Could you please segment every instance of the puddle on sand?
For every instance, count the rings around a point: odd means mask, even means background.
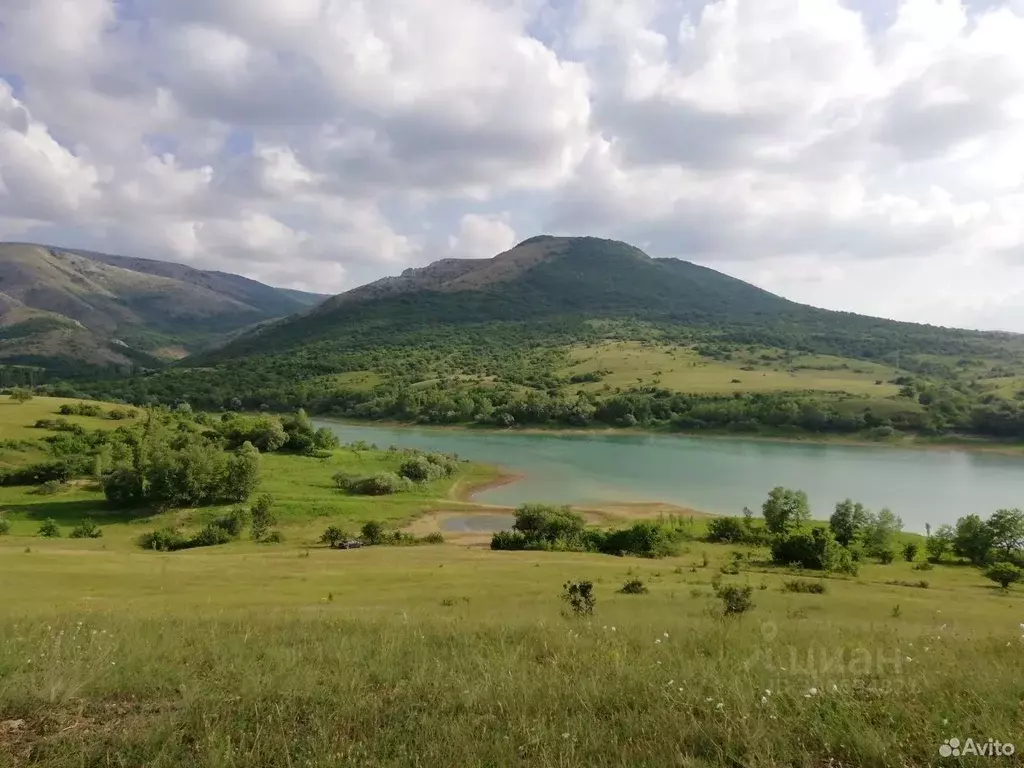
[[[442,520],[440,524],[442,531],[452,533],[493,533],[504,530],[511,530],[516,518],[510,514],[475,514],[452,517]]]

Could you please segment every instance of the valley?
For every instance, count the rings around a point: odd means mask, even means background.
[[[589,538],[642,530],[671,548],[648,558],[576,551],[572,542],[523,551],[495,551],[467,521],[478,516],[484,531],[512,521],[526,529],[524,510],[466,500],[475,488],[507,489],[497,468],[474,462],[448,463],[448,476],[426,473],[425,453],[384,446],[390,437],[416,444],[418,432],[341,425],[339,445],[299,419],[238,414],[209,415],[185,409],[142,411],[102,402],[35,397],[20,403],[0,397],[0,578],[5,586],[0,635],[0,762],[61,768],[117,758],[148,765],[407,765],[413,754],[422,764],[594,766],[632,764],[749,765],[926,765],[955,722],[964,732],[1012,737],[1022,725],[1016,674],[1024,648],[1022,586],[1001,589],[952,549],[931,546],[945,531],[933,526],[930,538],[889,528],[885,546],[904,554],[878,559],[868,527],[858,562],[822,571],[773,563],[774,544],[761,532],[768,519],[713,518],[679,506],[605,503],[579,517]],[[189,474],[189,494],[218,479],[202,467],[245,437],[265,444],[257,481],[246,491],[253,516],[236,517],[239,503],[112,503],[110,478],[135,466],[150,483],[177,483],[160,465]],[[14,474],[62,456],[87,459],[67,479],[27,485]],[[422,479],[379,496],[362,495],[353,479],[394,472]],[[562,598],[570,584],[588,583],[597,599],[581,614]],[[147,551],[152,531],[173,531],[181,551]],[[341,551],[323,543],[329,532],[362,539],[362,548]],[[722,544],[716,520],[734,520],[745,539]],[[266,497],[273,530],[256,532],[256,510]],[[244,519],[240,535],[206,536]],[[564,514],[537,506],[534,516]]]

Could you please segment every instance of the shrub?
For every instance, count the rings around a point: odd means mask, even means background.
[[[409,481],[391,472],[381,472],[371,476],[357,479],[351,482],[347,489],[351,494],[377,496],[394,494],[407,490],[409,486]]]
[[[189,542],[176,528],[168,527],[160,530],[148,532],[142,535],[139,540],[139,546],[145,549],[168,552],[186,548]]]
[[[906,562],[915,562],[918,552],[918,544],[911,542],[904,545],[902,549],[902,556]]]
[[[628,528],[595,535],[593,540],[598,550],[606,554],[624,555],[628,554],[642,557],[657,558],[674,555],[678,549],[679,536],[676,531],[662,524],[651,522],[638,522]]]
[[[23,403],[33,399],[33,395],[30,389],[20,387],[15,387],[10,390],[9,395],[14,402]]]
[[[47,518],[40,526],[37,535],[45,538],[58,538],[62,535],[56,522],[51,518]]]
[[[632,579],[632,580],[625,582],[619,592],[623,594],[644,594],[648,593],[648,589],[642,580],[636,579]]]
[[[824,594],[826,591],[826,585],[819,581],[813,581],[801,579],[792,579],[784,582],[783,587],[783,591],[796,593],[819,594]]]
[[[527,549],[527,540],[525,535],[517,531],[500,531],[493,534],[490,546],[492,550],[523,550]]]
[[[570,581],[563,585],[562,599],[567,603],[572,613],[577,616],[587,616],[592,615],[596,602],[592,582],[588,581],[574,582]]]
[[[6,535],[10,535],[11,525],[10,521],[5,518],[0,517],[0,536]]]
[[[914,570],[921,571],[928,571],[933,570],[934,567],[932,563],[928,561],[924,561],[916,564],[913,567]]]
[[[133,469],[127,468],[120,468],[114,470],[105,476],[103,480],[103,489],[108,502],[117,507],[133,507],[145,503],[145,489],[143,479],[140,473]]]
[[[457,462],[453,459],[444,455],[431,453],[412,457],[402,464],[398,474],[414,482],[427,482],[455,474],[458,468]]]
[[[97,526],[90,520],[85,520],[73,529],[69,538],[77,539],[90,538],[94,539],[101,538],[103,534],[102,529]]]
[[[743,542],[746,536],[746,532],[741,521],[735,517],[720,517],[715,518],[708,522],[706,540],[710,542],[723,543],[738,543]]]
[[[57,480],[48,480],[35,488],[34,493],[39,495],[50,496],[60,493],[64,489],[64,484]]]
[[[927,589],[929,587],[929,582],[925,580],[921,580],[917,582],[910,582],[902,580],[892,580],[884,582],[888,585]]]
[[[1024,570],[1008,562],[999,562],[988,568],[985,572],[985,576],[989,579],[995,582],[1004,590],[1008,589],[1010,585],[1024,580]]]
[[[230,531],[214,522],[206,526],[194,537],[188,543],[187,548],[203,547],[221,545],[231,542],[234,538]]]
[[[751,610],[754,606],[752,595],[752,586],[724,585],[717,583],[713,584],[715,593],[722,602],[724,615],[738,615]]]
[[[361,537],[365,543],[372,545],[378,545],[383,544],[385,540],[386,532],[382,524],[376,521],[369,521],[362,526],[361,531]]]
[[[319,542],[333,548],[337,545],[348,540],[348,533],[338,526],[332,526],[328,527],[320,537]]]
[[[425,544],[429,544],[434,545],[439,544],[443,544],[445,540],[443,534],[439,531],[432,532],[422,537],[421,542]]]
[[[238,539],[249,521],[249,512],[243,508],[237,508],[232,510],[226,515],[220,517],[213,521],[211,525],[222,529],[229,535],[231,539]]]
[[[895,560],[896,554],[890,549],[882,549],[876,551],[875,554],[881,564],[890,564]]]
[[[268,532],[260,539],[260,543],[264,543],[275,544],[284,542],[285,538],[281,531],[276,529]]]

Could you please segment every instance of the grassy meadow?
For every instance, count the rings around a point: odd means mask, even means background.
[[[0,487],[0,509],[14,524],[0,542],[0,766],[246,766],[853,766],[925,766],[939,764],[938,747],[950,737],[1024,742],[1024,587],[999,592],[972,567],[863,564],[857,577],[823,578],[768,566],[765,550],[690,541],[675,556],[659,560],[557,552],[493,552],[468,538],[432,545],[333,550],[314,543],[325,526],[377,519],[396,527],[437,510],[473,510],[461,492],[496,477],[493,469],[466,463],[460,475],[390,498],[347,497],[330,486],[333,471],[390,468],[397,460],[386,452],[341,448],[326,459],[269,454],[263,457],[262,489],[275,495],[284,544],[259,544],[248,541],[171,553],[142,551],[136,535],[172,520],[195,527],[218,510],[177,510],[147,517],[107,511],[100,492],[85,483],[56,496],[40,496],[25,488]],[[39,398],[21,406],[0,402],[0,440],[32,438],[18,425],[51,416],[57,403]],[[592,580],[598,597],[592,617],[570,616],[559,594],[568,580]],[[753,586],[753,610],[724,617],[712,581]],[[65,532],[86,516],[103,526],[101,539],[70,540]],[[33,534],[44,517],[54,517],[66,538],[42,539]],[[823,595],[784,591],[785,583],[797,578],[825,585]],[[630,596],[617,591],[636,578],[649,592]]]

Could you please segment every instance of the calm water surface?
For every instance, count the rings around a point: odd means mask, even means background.
[[[529,501],[556,503],[593,504],[633,501],[668,502],[716,513],[738,514],[745,505],[757,510],[771,488],[777,485],[803,489],[808,493],[816,518],[828,518],[836,501],[850,497],[876,510],[886,505],[903,518],[907,530],[923,531],[925,524],[953,523],[960,516],[974,512],[986,515],[999,508],[1024,506],[1024,459],[958,450],[906,450],[891,448],[652,435],[582,434],[561,435],[352,425],[320,421],[335,430],[344,442],[363,440],[385,447],[395,445],[453,453],[465,458],[498,465],[525,477],[511,484],[479,493],[475,498],[482,503],[514,505]]]

